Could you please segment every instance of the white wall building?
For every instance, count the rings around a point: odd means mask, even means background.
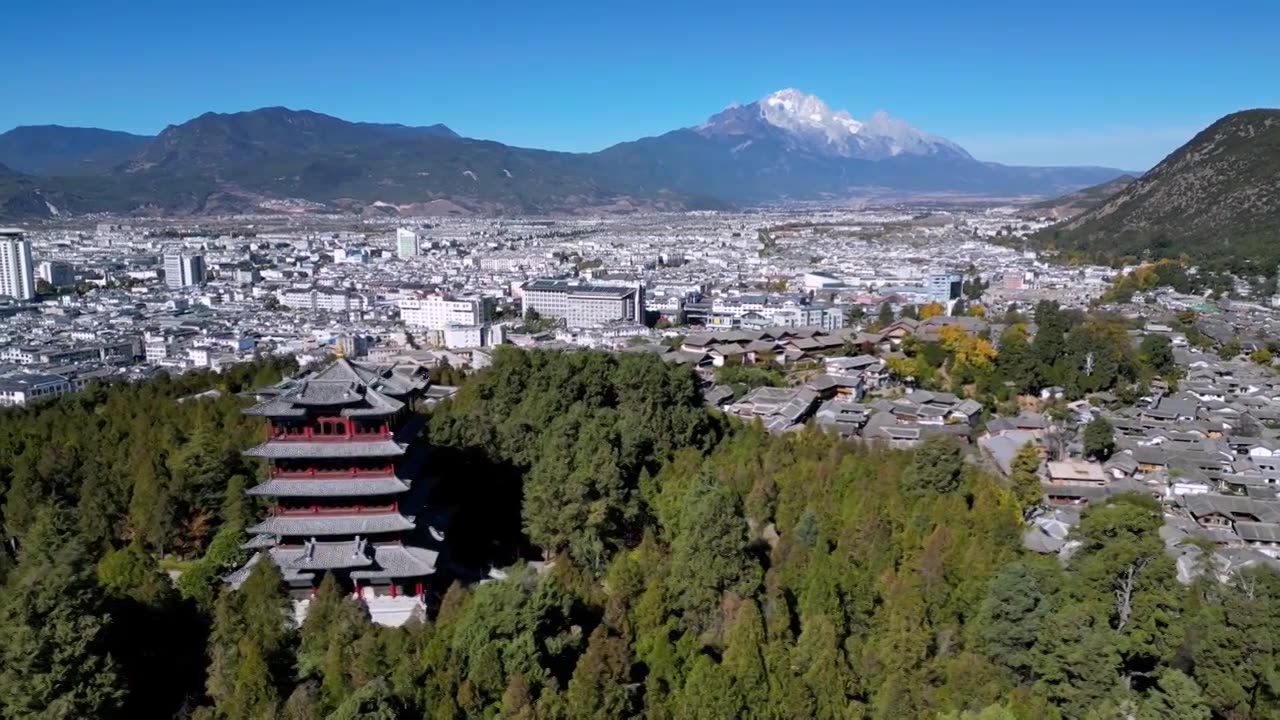
[[[523,311],[526,316],[532,311],[544,317],[564,319],[568,327],[575,328],[593,327],[620,321],[641,323],[645,320],[644,290],[642,285],[594,285],[566,280],[538,279],[523,283]]]
[[[30,244],[22,230],[14,229],[0,229],[0,294],[24,301],[35,299],[35,281]]]
[[[503,326],[486,324],[471,326],[453,326],[446,328],[442,331],[443,343],[446,348],[451,349],[476,348],[489,347],[503,343],[505,339],[505,330]]]
[[[455,297],[447,295],[429,295],[424,297],[402,299],[399,304],[402,321],[411,328],[443,330],[451,326],[476,326],[484,324],[489,319],[490,305],[488,298],[474,297]]]
[[[206,269],[203,255],[189,255],[181,253],[169,253],[164,256],[165,283],[170,289],[178,289],[203,284],[206,276]]]
[[[416,232],[405,228],[401,228],[396,230],[396,240],[397,254],[400,259],[404,260],[418,255],[420,251],[419,240]]]
[[[65,376],[46,374],[28,374],[24,373],[6,378],[0,378],[0,406],[24,406],[32,402],[58,396],[73,391],[73,385]]]

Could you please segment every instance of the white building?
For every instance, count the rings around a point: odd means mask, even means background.
[[[38,277],[46,282],[54,288],[71,287],[74,283],[72,268],[68,263],[57,261],[50,261],[46,260],[39,264],[37,272]]]
[[[165,283],[170,289],[179,289],[205,283],[206,271],[203,255],[189,255],[181,253],[169,253],[164,256]]]
[[[927,276],[925,285],[927,294],[936,302],[944,303],[960,298],[962,290],[963,277],[960,272],[948,269],[934,271]]]
[[[620,321],[641,323],[645,320],[644,290],[642,285],[607,285],[589,284],[567,280],[537,279],[522,284],[523,311],[526,316],[532,311],[541,316],[565,320],[567,326],[573,328],[593,327]]]
[[[294,309],[335,312],[362,311],[366,309],[368,304],[364,296],[350,291],[342,290],[333,290],[318,288],[289,289],[280,294],[279,299],[281,304]]]
[[[396,240],[397,254],[400,259],[404,260],[418,255],[420,251],[419,240],[416,232],[405,228],[401,228],[396,230]]]
[[[59,396],[73,390],[73,385],[67,378],[59,375],[24,373],[0,379],[0,406],[24,406],[32,402]]]
[[[340,248],[333,251],[334,263],[345,264],[367,264],[371,255],[366,247],[356,247]]]
[[[451,326],[480,326],[489,320],[490,305],[487,298],[475,297],[455,297],[447,295],[429,295],[421,298],[409,298],[401,300],[399,304],[402,320],[407,327],[436,330],[443,330]]]
[[[505,340],[505,328],[501,325],[490,325],[486,324],[471,326],[453,326],[446,328],[442,331],[443,345],[449,349],[478,348],[489,347],[502,344]]]
[[[35,299],[35,281],[30,244],[22,230],[16,229],[0,229],[0,295],[9,296],[22,301]]]

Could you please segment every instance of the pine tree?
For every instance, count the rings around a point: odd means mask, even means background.
[[[1161,671],[1157,679],[1157,684],[1139,706],[1136,720],[1209,720],[1211,714],[1200,688],[1193,679],[1173,668],[1167,668]]]
[[[1015,677],[1024,682],[1032,679],[1032,651],[1049,608],[1048,601],[1053,589],[1049,579],[1050,573],[1023,562],[1016,562],[1003,567],[991,582],[973,623],[973,627],[979,646],[990,659],[1008,669]]]
[[[536,717],[530,690],[528,683],[520,673],[515,673],[510,678],[500,703],[501,717],[505,720],[532,720]]]
[[[763,620],[756,604],[749,599],[744,601],[727,630],[722,665],[723,670],[727,672],[731,686],[731,701],[736,709],[739,717],[747,717],[764,711],[768,703],[769,678],[762,653],[765,648]]]
[[[566,701],[568,712],[574,718],[607,720],[630,715],[628,693],[625,686],[630,668],[630,653],[624,639],[610,636],[603,626],[597,626],[590,636],[586,651],[579,659],[573,674],[567,686]]]
[[[232,720],[254,720],[274,714],[281,701],[280,690],[291,675],[291,651],[295,635],[291,605],[284,591],[282,575],[273,562],[263,558],[258,561],[243,584],[236,590],[224,590],[217,604],[210,640],[211,660],[207,688],[219,714]]]
[[[1086,424],[1083,437],[1083,443],[1085,454],[1096,459],[1103,460],[1107,459],[1115,449],[1115,443],[1113,427],[1105,417],[1099,416]]]
[[[907,489],[912,492],[931,491],[942,494],[953,492],[959,488],[963,466],[963,448],[958,440],[952,436],[941,434],[932,434],[924,438],[916,449],[911,472],[905,478],[910,484]]]
[[[729,590],[743,596],[751,593],[759,585],[760,569],[748,552],[747,527],[737,498],[726,488],[701,481],[689,491],[680,518],[678,532],[672,543],[671,575],[668,585],[674,604],[682,611],[684,624],[698,632],[710,629],[715,625],[714,618],[723,594]]]
[[[145,547],[163,553],[170,543],[172,532],[172,510],[167,476],[156,461],[147,456],[136,455],[130,459],[134,469],[133,488],[128,511],[128,524],[132,537],[140,541]]]
[[[97,565],[97,578],[103,590],[110,595],[120,598],[130,598],[145,605],[158,607],[169,599],[172,594],[172,586],[154,559],[145,552],[136,541],[120,549],[108,551]]]
[[[397,720],[402,717],[403,709],[402,705],[392,692],[384,679],[377,678],[355,692],[339,707],[328,716],[328,720]]]
[[[876,329],[882,329],[894,323],[894,313],[892,307],[887,301],[881,304],[878,310],[876,325]]]
[[[334,577],[327,573],[312,601],[299,633],[299,646],[296,654],[297,674],[302,680],[315,679],[320,682],[319,699],[321,707],[330,710],[337,708],[350,696],[357,684],[351,676],[359,655],[358,641],[369,628],[367,610],[340,589]]]
[[[1022,510],[1024,518],[1030,516],[1041,503],[1043,495],[1039,472],[1040,458],[1036,445],[1029,442],[1017,451],[1012,461],[1009,475],[1010,487],[1019,506]]]
[[[7,719],[30,718],[84,718],[109,716],[120,706],[125,694],[114,664],[103,648],[104,631],[109,619],[101,613],[101,594],[93,577],[93,565],[82,542],[70,532],[68,519],[50,508],[37,513],[22,542],[18,560],[0,596],[0,716]]]

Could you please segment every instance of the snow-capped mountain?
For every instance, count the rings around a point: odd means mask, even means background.
[[[790,148],[828,156],[869,160],[878,160],[906,155],[973,159],[963,148],[943,138],[920,131],[906,122],[879,111],[865,121],[856,120],[845,110],[833,110],[819,98],[793,88],[778,91],[747,105],[732,105],[694,130],[706,137],[743,135],[744,143],[768,137],[781,140]]]

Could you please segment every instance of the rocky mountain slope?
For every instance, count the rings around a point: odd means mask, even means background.
[[[1177,257],[1186,255],[1206,265],[1270,273],[1280,260],[1280,109],[1259,109],[1233,113],[1218,120],[1133,183],[1095,208],[1045,232],[1043,237],[1058,246],[1105,258],[1144,257]]]
[[[1131,175],[1123,175],[1110,181],[1078,190],[1065,195],[1025,205],[1021,209],[1018,215],[1029,218],[1048,218],[1061,221],[1073,218],[1099,206],[1134,182],[1136,178]]]

